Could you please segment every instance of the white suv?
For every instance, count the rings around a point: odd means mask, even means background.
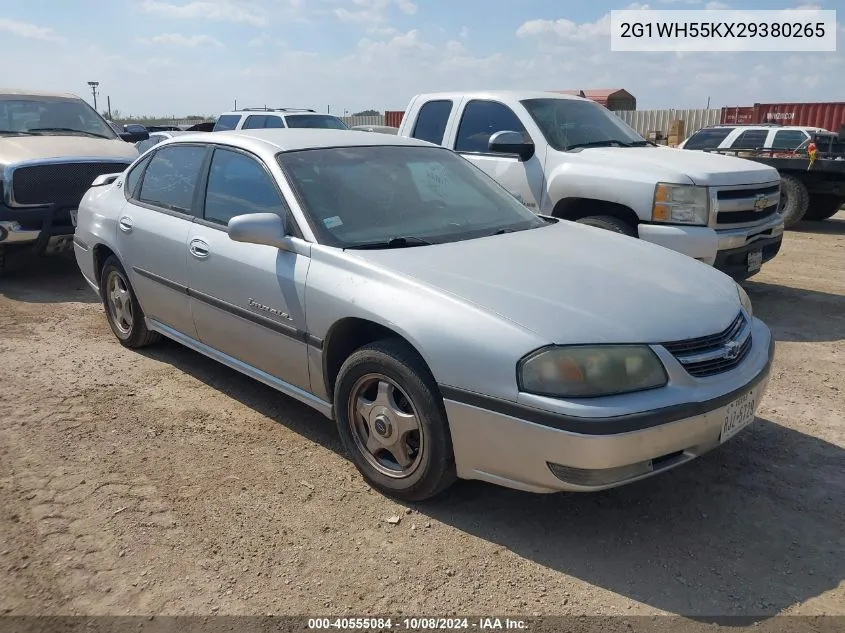
[[[678,146],[682,149],[695,150],[755,150],[759,149],[791,151],[806,142],[814,132],[826,132],[822,128],[798,126],[783,126],[776,124],[737,125],[724,124],[705,127],[694,133]]]
[[[311,109],[281,108],[268,108],[247,108],[222,114],[217,120],[212,131],[225,131],[245,129],[284,128],[309,128],[348,129],[347,125],[338,117],[328,114],[317,113]]]

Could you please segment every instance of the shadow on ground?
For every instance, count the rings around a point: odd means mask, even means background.
[[[580,495],[531,495],[476,482],[459,482],[441,498],[413,507],[416,511],[507,549],[538,564],[662,610],[714,623],[729,614],[765,619],[790,606],[823,594],[845,580],[845,544],[842,501],[845,496],[842,473],[845,452],[839,447],[760,418],[751,428],[718,450],[668,473],[613,491]],[[334,425],[321,415],[259,383],[176,344],[167,342],[144,351],[145,355],[170,364],[326,448],[343,455]]]
[[[751,299],[755,315],[770,327],[777,341],[810,342],[838,341],[845,339],[845,295],[829,293],[761,282],[747,281],[742,284]]]
[[[18,301],[30,303],[55,303],[68,302],[99,303],[100,299],[85,281],[80,272],[73,253],[68,253],[45,257],[38,257],[22,253],[15,253],[7,257],[6,268],[0,276],[0,295]]]
[[[810,222],[809,221],[801,222],[788,230],[800,233],[835,235],[845,235],[845,212],[840,211],[837,215],[824,221]]]

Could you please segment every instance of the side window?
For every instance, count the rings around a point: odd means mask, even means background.
[[[235,129],[240,118],[240,115],[222,115],[217,120],[213,128],[213,131],[222,131],[233,130]]]
[[[283,128],[284,126],[283,122],[280,116],[270,115],[265,116],[264,128]]]
[[[258,160],[239,152],[222,149],[216,149],[212,158],[207,187],[203,219],[225,226],[233,216],[252,213],[275,213],[283,217],[287,216],[287,208],[271,176]]]
[[[806,141],[810,136],[801,130],[782,130],[777,132],[776,131],[772,145],[772,149],[779,149],[792,150],[796,148]]]
[[[447,124],[453,105],[452,100],[438,100],[427,102],[421,107],[411,136],[414,138],[437,144],[442,145],[444,135]]]
[[[144,170],[150,161],[151,157],[147,157],[142,161],[140,162],[127,174],[124,185],[124,192],[127,198],[135,197],[138,184],[141,180]]]
[[[456,152],[488,153],[488,139],[495,133],[501,131],[513,131],[525,133],[525,129],[518,117],[510,108],[500,103],[489,101],[474,100],[469,102],[464,110],[459,127],[455,147]]]
[[[165,138],[159,135],[154,135],[144,141],[141,141],[136,144],[139,154],[142,154],[157,144],[163,141]]]
[[[684,149],[694,150],[711,149],[716,149],[727,137],[735,128],[711,128],[709,129],[702,129],[695,133],[689,138],[684,146]]]
[[[265,120],[267,118],[263,115],[249,115],[246,119],[241,129],[259,129],[265,127]]]
[[[753,129],[742,132],[734,141],[730,149],[755,149],[765,147],[765,143],[768,136],[769,130],[765,129],[761,130],[755,130]]]
[[[145,172],[138,197],[139,201],[182,213],[191,213],[194,193],[206,152],[206,146],[175,145],[165,147],[157,151],[152,158]]]

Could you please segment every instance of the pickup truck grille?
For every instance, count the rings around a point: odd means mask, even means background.
[[[11,196],[16,205],[54,204],[60,207],[76,207],[97,176],[105,174],[122,172],[128,166],[129,162],[68,162],[21,166],[14,169],[11,181]]]
[[[667,343],[662,346],[677,359],[691,376],[704,377],[716,375],[737,367],[747,357],[752,345],[751,326],[741,311],[731,324],[722,332],[713,335]]]
[[[763,186],[719,189],[716,193],[716,226],[726,226],[758,222],[777,213],[780,200],[780,188],[779,184]]]

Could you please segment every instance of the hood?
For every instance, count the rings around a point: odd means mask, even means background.
[[[135,145],[119,139],[104,139],[76,136],[16,136],[0,137],[0,164],[5,165],[22,161],[58,158],[100,158],[120,160],[131,162],[140,155]]]
[[[580,152],[582,158],[598,165],[612,165],[623,168],[628,167],[636,171],[653,168],[657,171],[668,172],[666,176],[660,176],[661,180],[707,186],[754,185],[779,181],[779,175],[776,169],[753,161],[726,155],[674,148],[649,146],[630,148],[587,148]]]
[[[449,293],[538,334],[551,343],[659,343],[714,334],[728,327],[741,308],[734,280],[717,270],[680,253],[606,230],[562,221],[542,228],[446,244],[376,251],[346,251],[353,256],[412,278],[442,292]]]

